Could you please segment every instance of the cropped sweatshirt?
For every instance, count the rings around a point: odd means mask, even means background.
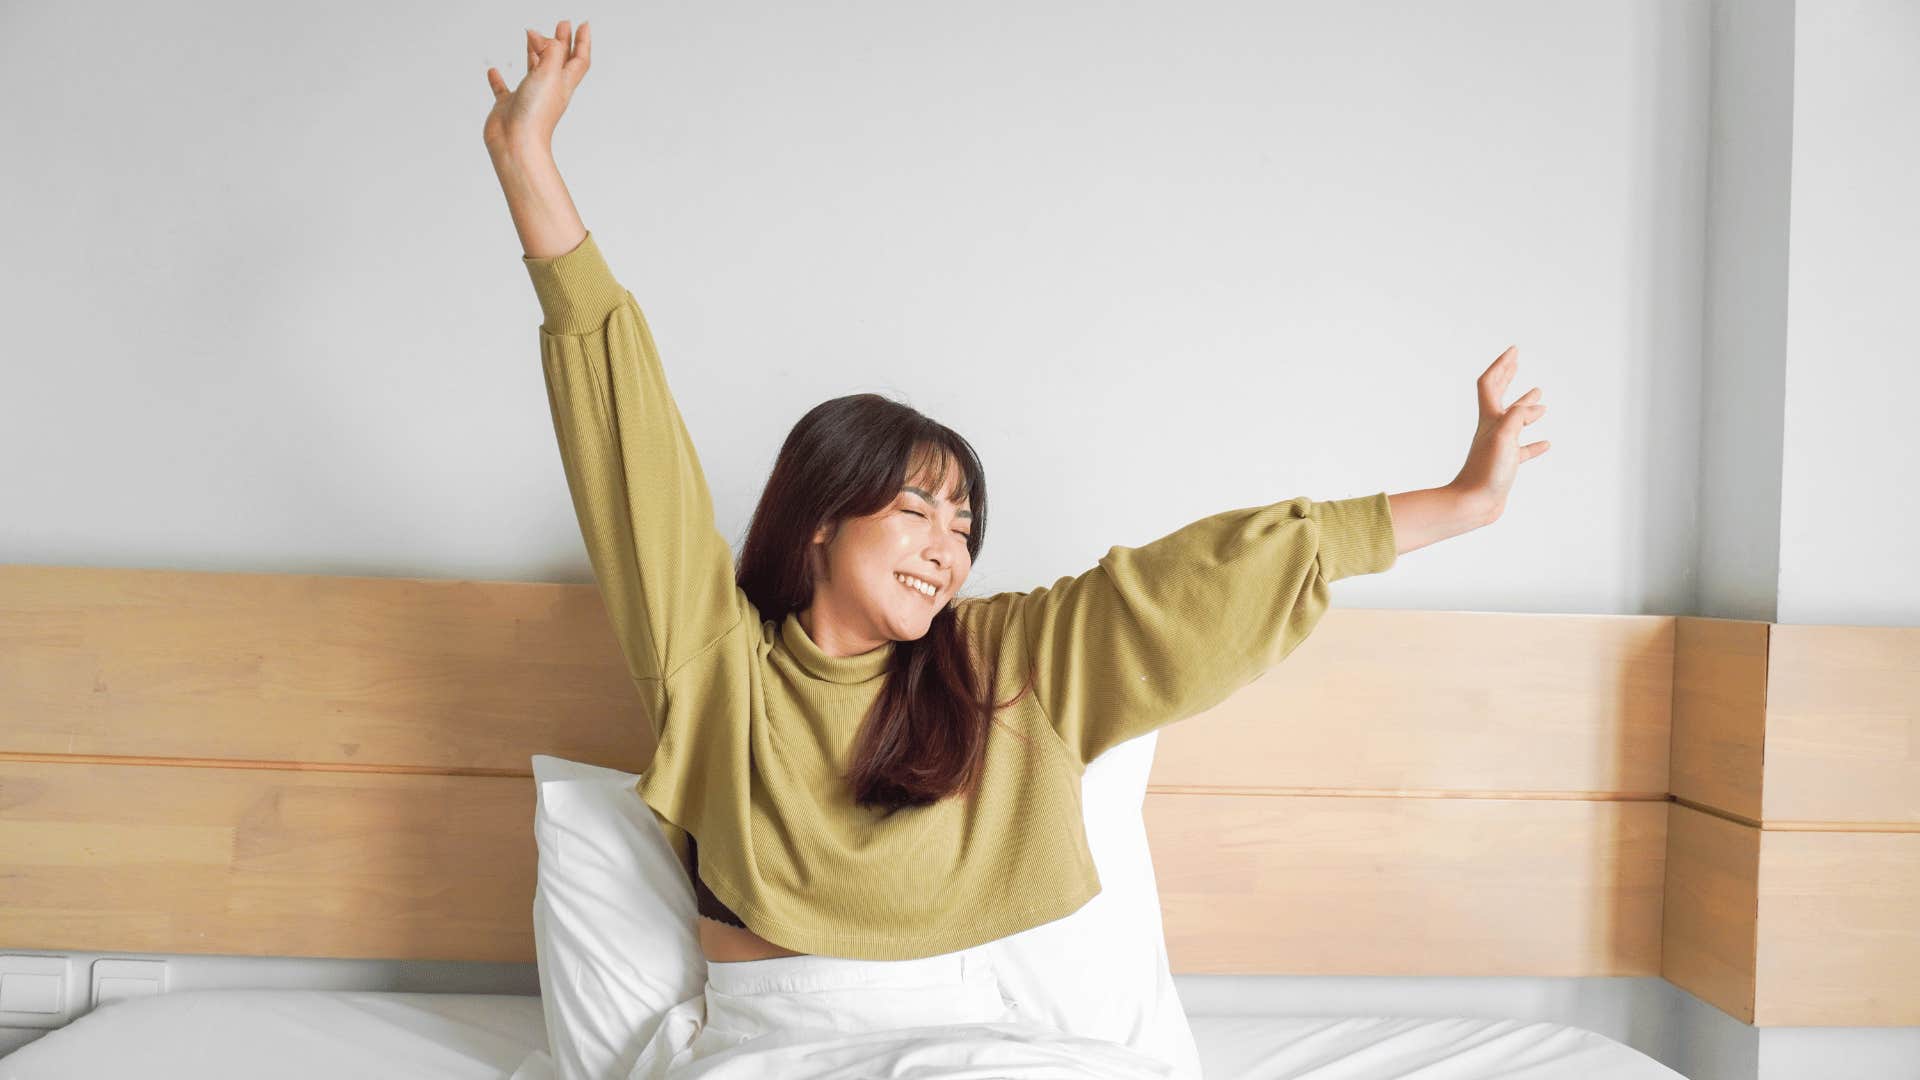
[[[732,548],[717,527],[709,490],[641,307],[616,280],[590,232],[570,253],[523,260],[543,312],[538,341],[560,457],[598,588],[627,665],[655,748],[635,787],[697,884],[768,941],[799,952],[862,959],[911,959],[961,950],[1069,915],[1101,891],[1084,830],[1080,780],[1087,764],[1115,745],[1213,707],[1290,654],[1329,608],[1331,582],[1393,567],[1397,550],[1386,492],[1326,502],[1300,497],[1214,513],[1139,547],[1114,546],[1087,571],[1035,589],[956,599],[953,610],[986,670],[997,656],[996,703],[1034,685],[990,725],[982,775],[974,790],[886,816],[855,803],[845,777],[858,732],[885,680],[896,642],[853,656],[831,656],[810,639],[794,612],[760,613],[736,583]]]

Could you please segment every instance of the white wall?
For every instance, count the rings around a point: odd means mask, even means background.
[[[1920,388],[1911,306],[1920,282],[1911,254],[1920,244],[1914,177],[1920,174],[1920,7],[1907,0],[1713,0],[1712,128],[1705,406],[1702,412],[1700,614],[1795,623],[1910,626],[1920,619],[1920,571],[1912,563],[1920,447],[1911,416]],[[1754,1060],[1756,1070],[1723,1075],[1779,1080],[1807,1077],[1920,1078],[1920,1028],[1753,1028],[1746,1044],[1714,1012],[1689,1012],[1689,1034],[1742,1047],[1714,1061]]]
[[[1914,533],[1920,522],[1920,437],[1913,422],[1920,398],[1920,341],[1914,329],[1914,306],[1920,287],[1914,252],[1920,249],[1920,203],[1915,200],[1920,158],[1920,6],[1906,0],[1811,0],[1795,5],[1791,234],[1786,326],[1778,622],[1910,626],[1920,622],[1920,568],[1914,564]],[[1811,1075],[1920,1078],[1920,1026],[1900,1029],[1772,1028],[1760,1031],[1762,1080],[1790,1080]]]
[[[1474,422],[1474,378],[1510,343],[1522,357],[1509,400],[1539,384],[1552,410],[1526,433],[1554,450],[1524,468],[1503,521],[1339,586],[1343,606],[1653,614],[1912,624],[1920,602],[1910,548],[1915,373],[1903,299],[1913,294],[1916,10],[1905,2],[1575,2],[901,5],[871,0],[828,7],[734,2],[566,12],[503,5],[0,6],[0,60],[27,97],[1,114],[7,390],[1,408],[0,562],[591,583],[557,455],[537,362],[538,310],[480,137],[490,64],[518,82],[527,22],[592,18],[596,64],[560,128],[556,154],[585,220],[647,313],[710,479],[722,530],[737,542],[786,429],[816,401],[865,389],[893,394],[967,435],[986,460],[996,516],[968,593],[1032,587],[1215,511],[1302,495],[1331,498],[1443,485],[1462,463]],[[1693,1042],[1667,1028],[1644,1042],[1670,1061],[1711,1044],[1727,1077],[1755,1047],[1753,1030],[1688,1005]],[[1463,1011],[1504,1000],[1445,993]]]
[[[1342,604],[1645,614],[1683,612],[1691,596],[1706,152],[1706,4],[1397,4],[902,5],[875,1],[831,6],[727,3],[590,10],[598,55],[557,137],[557,156],[584,219],[647,312],[711,481],[722,531],[738,542],[781,439],[806,407],[838,394],[875,389],[907,400],[971,438],[988,466],[997,521],[968,592],[1032,587],[1218,510],[1293,497],[1336,498],[1446,484],[1463,462],[1475,420],[1474,378],[1510,343],[1523,359],[1510,398],[1542,385],[1553,410],[1530,432],[1555,448],[1525,469],[1501,525],[1408,555],[1393,573],[1342,583]],[[12,405],[0,452],[57,465],[9,474],[1,558],[23,563],[590,582],[538,375],[535,300],[480,135],[490,62],[518,82],[524,25],[564,14],[496,4],[436,9],[353,4],[203,8],[8,6],[2,43],[15,84],[50,88],[0,120],[14,153],[0,188],[13,213],[0,290],[14,304]]]
[[[1914,197],[1920,147],[1920,7],[1909,0],[1713,0],[1712,137],[1701,481],[1699,614],[1787,623],[1910,626],[1920,622],[1920,569],[1912,558],[1920,464],[1913,412],[1920,395],[1920,343],[1912,322],[1920,280],[1913,253],[1920,245],[1920,201]]]
[[[1700,421],[1701,452],[1697,614],[1774,622],[1778,588],[1788,240],[1788,206],[1792,145],[1794,0],[1717,0],[1713,5],[1711,131],[1706,320],[1701,357],[1704,390]]]
[[[1914,558],[1920,519],[1920,437],[1914,422],[1920,398],[1920,338],[1913,319],[1920,288],[1920,84],[1920,5],[1908,0],[1806,0],[1796,6],[1790,264],[1788,287],[1779,622],[1900,626],[1920,625],[1920,567]]]

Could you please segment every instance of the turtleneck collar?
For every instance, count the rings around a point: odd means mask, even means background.
[[[848,657],[836,657],[825,653],[809,636],[793,611],[784,616],[780,632],[781,640],[787,652],[813,677],[837,683],[860,683],[884,674],[891,660],[896,642],[890,641],[868,652]]]

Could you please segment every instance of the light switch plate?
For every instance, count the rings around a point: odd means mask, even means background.
[[[0,1027],[55,1029],[64,1025],[71,1019],[67,1001],[69,957],[20,954],[0,954]]]
[[[96,1008],[116,1001],[166,992],[167,984],[167,965],[165,961],[128,960],[123,959],[98,959],[91,966],[91,1007]]]

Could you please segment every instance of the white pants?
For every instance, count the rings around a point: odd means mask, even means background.
[[[1003,995],[988,953],[976,948],[914,960],[880,961],[806,955],[737,962],[709,962],[705,996],[675,1005],[638,1058],[631,1080],[665,1080],[677,1066],[715,1054],[772,1031],[813,1031],[828,1034],[853,1034],[924,1025],[997,1022],[1018,1019],[1014,1003]]]

